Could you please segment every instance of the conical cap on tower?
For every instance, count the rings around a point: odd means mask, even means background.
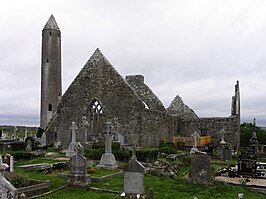
[[[55,29],[60,31],[60,30],[57,24],[53,15],[51,15],[49,19],[43,29],[43,30],[48,29]]]

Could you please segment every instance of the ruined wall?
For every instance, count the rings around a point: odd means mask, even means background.
[[[178,121],[175,117],[168,115],[164,112],[150,110],[146,108],[146,110],[142,112],[141,127],[141,145],[144,147],[158,147],[161,141],[162,142],[173,142],[173,136],[177,136],[178,134]]]
[[[140,75],[128,75],[130,76],[126,76],[126,80],[129,84],[133,90],[139,97],[148,107],[146,107],[150,109],[153,110],[165,111],[165,109],[162,103],[159,99],[153,92],[144,82],[144,76]]]
[[[219,117],[201,118],[188,120],[180,121],[180,124],[179,131],[182,136],[191,136],[192,133],[196,131],[202,135],[211,135],[212,137],[212,142],[214,146],[218,144],[220,142],[221,136],[221,131],[223,130],[225,131],[224,136],[226,142],[231,144],[232,148],[234,148],[237,146],[238,132],[238,125],[239,121],[238,117],[234,116],[230,116],[232,117]]]
[[[141,111],[146,108],[142,102],[126,82],[106,59],[98,49],[97,49],[65,93],[60,101],[57,114],[58,114],[57,131],[58,129],[58,138],[62,143],[62,147],[67,148],[71,138],[71,134],[69,128],[72,122],[76,122],[78,126],[81,122],[82,116],[90,117],[90,110],[91,102],[96,99],[101,103],[103,120],[101,124],[103,127],[106,119],[111,119],[118,118],[118,121],[123,128],[123,132],[130,141],[133,134],[140,134]]]

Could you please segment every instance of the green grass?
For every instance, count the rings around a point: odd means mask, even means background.
[[[185,177],[189,171],[189,166],[182,166],[176,180],[165,176],[156,176],[149,174],[145,174],[145,193],[148,194],[149,188],[154,188],[155,199],[187,199],[192,198],[195,196],[201,199],[236,199],[238,194],[239,193],[243,193],[246,199],[261,199],[266,198],[265,195],[257,193],[251,192],[244,186],[237,186],[220,184],[218,185],[200,185],[190,184],[186,182]],[[79,189],[66,187],[66,188],[41,198],[48,199],[68,198],[79,199],[83,198],[98,199],[109,199],[120,198],[120,194],[116,194],[97,191],[93,191],[88,188]],[[67,184],[67,179],[57,177],[57,173],[45,174],[41,172],[33,171],[15,167],[15,173],[22,174],[28,176],[33,179],[44,180],[49,180],[51,184],[49,191],[54,190],[62,186]],[[91,186],[106,189],[117,191],[123,193],[123,176],[116,176],[99,183],[92,183]],[[38,157],[28,161],[21,160],[16,162],[15,166],[33,163],[48,163],[59,162],[47,157]],[[118,170],[113,171],[96,168],[96,172],[93,176],[99,177],[120,171]],[[212,161],[212,167],[218,167],[227,165],[229,162],[215,161]]]
[[[96,172],[93,174],[92,175],[92,176],[97,177],[102,177],[103,176],[113,174],[121,171],[123,171],[118,169],[114,170],[107,170],[99,168],[96,168]]]

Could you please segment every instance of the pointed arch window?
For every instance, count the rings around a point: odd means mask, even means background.
[[[48,111],[52,111],[52,104],[50,102],[48,106]]]
[[[103,112],[101,104],[98,100],[94,99],[92,102],[91,107],[90,109],[92,114],[102,114],[102,110]]]
[[[97,99],[93,99],[89,105],[87,112],[87,116],[89,124],[88,130],[88,134],[89,140],[95,141],[97,142],[103,140],[104,121],[104,117],[102,104]]]

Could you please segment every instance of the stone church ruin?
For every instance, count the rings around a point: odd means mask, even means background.
[[[232,99],[232,109],[230,117],[216,117],[202,118],[197,116],[195,112],[186,105],[179,96],[176,96],[168,108],[165,108],[160,100],[146,84],[142,75],[133,75],[122,77],[112,65],[97,48],[77,76],[63,95],[61,85],[61,32],[52,14],[42,31],[41,91],[41,118],[40,126],[45,130],[47,138],[47,143],[60,142],[62,147],[66,149],[71,141],[71,134],[70,127],[73,121],[82,131],[77,132],[77,138],[80,137],[84,138],[76,142],[96,142],[103,141],[104,137],[104,128],[106,121],[112,121],[115,137],[123,144],[127,144],[138,143],[139,146],[146,147],[156,147],[162,142],[173,142],[173,136],[189,136],[196,131],[202,136],[207,135],[211,136],[213,144],[220,142],[220,131],[224,130],[226,141],[231,144],[231,148],[237,148],[239,144],[240,112],[240,100],[239,85],[238,80],[235,86],[235,93]],[[86,133],[87,136],[78,136],[79,133]]]

